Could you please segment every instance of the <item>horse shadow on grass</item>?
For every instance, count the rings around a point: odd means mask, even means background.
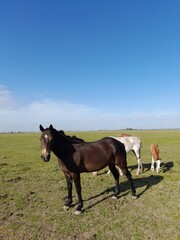
[[[170,170],[170,169],[174,167],[174,163],[171,161],[167,162],[161,162],[160,171],[161,172],[165,173],[166,172]],[[151,168],[151,163],[143,163],[144,171],[144,173],[148,171],[152,171],[150,170]],[[130,165],[132,166],[128,166],[129,171],[132,172],[132,171],[137,169],[137,165]]]
[[[133,178],[133,182],[135,187],[135,189],[141,188],[145,188],[138,194],[138,198],[141,196],[148,190],[153,186],[160,183],[164,178],[163,176],[157,175],[157,173],[153,172],[155,173],[153,176],[153,174],[147,177],[140,177],[143,175],[139,174],[141,175],[137,178]],[[105,190],[84,200],[84,202],[88,202],[94,199],[96,199],[98,200],[94,203],[85,208],[84,208],[83,212],[94,207],[95,206],[114,196],[114,189],[115,187],[114,186],[109,188],[109,187]],[[131,191],[129,181],[123,182],[120,181],[120,196],[119,194],[118,198],[123,197],[129,194],[129,191]],[[160,172],[164,173],[168,171],[172,168],[173,168],[174,164],[174,163],[170,161],[168,162],[162,162],[161,164],[161,168]],[[151,163],[144,163],[144,172],[150,171],[151,165]],[[136,169],[137,169],[137,165],[132,165],[134,166],[128,166],[129,170],[132,171]],[[103,170],[105,171],[100,172],[97,177],[97,179],[99,175],[102,175],[107,174],[107,170]],[[73,207],[78,204],[76,203],[71,205]],[[99,200],[97,199],[102,196],[103,196],[103,198]],[[123,177],[121,175],[120,179]]]
[[[162,172],[164,173],[168,171],[172,168],[174,167],[174,163],[170,161],[168,162],[162,162],[161,165]]]
[[[172,168],[174,167],[174,163],[171,161],[167,161],[169,162],[161,162],[160,172],[164,173],[168,171]],[[148,171],[152,171],[150,170],[151,168],[151,163],[143,163],[144,171],[144,173]],[[135,170],[137,170],[137,163],[136,165],[132,165],[128,166],[129,171],[131,172]],[[98,172],[98,176],[102,175],[107,174],[107,173],[109,169],[106,169],[103,171]]]
[[[149,189],[153,186],[159,183],[164,179],[163,176],[157,175],[149,175],[151,176],[133,179],[133,184],[134,182],[135,189],[140,188],[145,188],[138,194],[138,198],[142,195]],[[97,199],[102,196],[105,196],[101,199],[96,201],[96,202],[85,208],[84,207],[84,211],[90,209],[96,205],[103,202],[108,199],[114,196],[114,187],[110,187],[112,188],[108,188],[104,191],[100,193],[90,197],[84,200],[84,202],[87,202],[93,199]],[[131,192],[130,185],[130,184],[127,180],[126,182],[120,182],[120,194],[118,197],[118,198],[123,197],[129,194],[129,189]],[[109,195],[110,192],[112,192],[113,193]]]

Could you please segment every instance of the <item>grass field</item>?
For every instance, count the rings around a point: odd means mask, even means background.
[[[117,200],[112,199],[114,184],[113,176],[105,174],[108,169],[107,168],[100,171],[98,176],[93,176],[92,173],[81,173],[82,193],[84,201],[84,210],[82,214],[77,216],[74,213],[75,207],[70,208],[67,212],[63,210],[64,199],[67,195],[65,179],[63,173],[59,171],[56,157],[52,154],[50,162],[45,163],[40,159],[41,151],[40,153],[39,133],[13,134],[0,134],[0,168],[1,178],[0,201],[0,218],[1,222],[0,233],[0,239],[8,240],[49,239],[53,240],[60,239],[65,239],[69,240],[73,239],[84,240],[96,239],[100,240],[105,239],[117,239],[121,240],[132,239],[145,239],[159,240],[170,239],[168,240],[180,239],[179,228],[180,224],[179,207],[180,192],[179,187],[180,179],[179,175],[180,169],[180,130],[142,130],[136,131],[124,131],[127,133],[141,138],[143,144],[142,151],[142,158],[145,168],[144,173],[136,177],[137,163],[135,157],[132,153],[128,153],[128,165],[131,171],[134,182],[139,197],[136,201],[132,199],[129,184],[124,176],[120,178],[120,185],[121,189],[120,198]],[[151,156],[149,148],[151,143],[158,143],[162,160],[161,170],[158,174],[150,171]],[[77,136],[83,138],[87,141],[93,141],[105,136],[118,136],[121,131],[99,131],[95,132],[67,132],[67,134]],[[73,188],[74,203],[77,204],[77,195]]]

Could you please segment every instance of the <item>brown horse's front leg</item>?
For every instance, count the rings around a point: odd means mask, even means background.
[[[73,174],[73,178],[76,190],[78,197],[78,206],[75,212],[76,216],[77,215],[79,214],[83,211],[81,210],[83,206],[83,202],[81,194],[81,186],[80,177],[80,173],[76,173],[78,174]]]
[[[65,200],[64,207],[65,210],[69,209],[70,205],[71,207],[72,201],[72,178],[70,174],[64,173],[66,180],[67,184],[68,196],[68,198],[66,202]]]

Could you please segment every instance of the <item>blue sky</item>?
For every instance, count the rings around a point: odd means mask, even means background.
[[[144,129],[173,128],[180,128],[180,20],[180,0],[153,0],[149,1],[139,0],[54,0],[2,0],[0,4],[0,131],[37,131],[40,123],[46,127],[52,123],[56,128],[66,130],[102,130],[132,128]]]

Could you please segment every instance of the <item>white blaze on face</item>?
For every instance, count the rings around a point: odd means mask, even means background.
[[[42,154],[45,155],[46,155],[47,151],[47,149],[45,148],[43,149],[42,150]]]
[[[42,154],[44,155],[48,154],[46,147],[42,149]],[[48,139],[48,135],[45,134],[44,137],[46,139]]]

